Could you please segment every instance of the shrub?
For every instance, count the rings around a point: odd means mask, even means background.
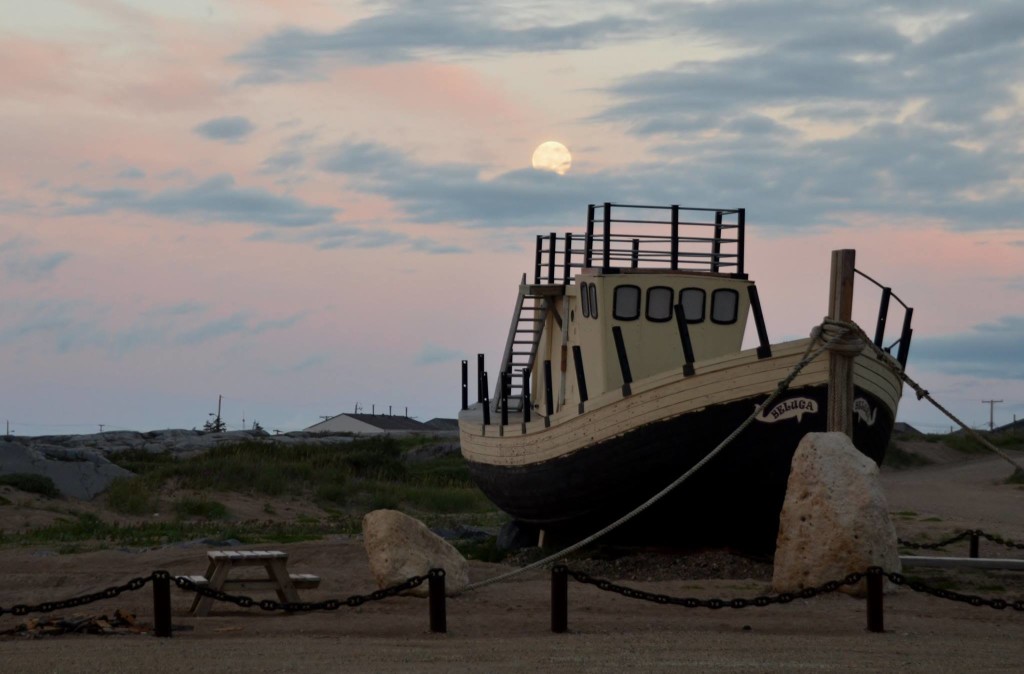
[[[200,518],[209,520],[214,519],[223,519],[227,517],[228,513],[228,509],[224,504],[217,501],[201,498],[190,498],[186,497],[178,500],[174,503],[174,510],[177,516],[182,519],[193,518]]]
[[[52,479],[46,476],[34,474],[13,473],[0,476],[0,485],[7,485],[25,492],[38,494],[50,498],[55,498],[61,495]]]
[[[118,478],[112,481],[106,492],[106,501],[108,506],[116,512],[126,515],[146,515],[156,511],[158,500],[155,492],[144,478]]]

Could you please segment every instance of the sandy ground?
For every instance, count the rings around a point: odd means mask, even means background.
[[[218,605],[208,618],[193,618],[187,613],[192,595],[173,589],[174,638],[161,640],[147,635],[26,637],[0,637],[0,672],[383,671],[767,671],[1019,671],[1024,653],[1024,612],[968,606],[904,590],[886,597],[885,633],[867,633],[864,602],[839,594],[763,608],[708,610],[658,606],[570,582],[569,634],[551,633],[549,575],[533,571],[514,580],[448,600],[448,634],[430,634],[426,599],[398,598],[317,614],[285,615]],[[1024,488],[1001,484],[1011,470],[998,458],[979,458],[901,472],[882,473],[899,535],[910,540],[936,540],[964,528],[977,528],[1024,542]],[[205,545],[185,544],[150,550],[107,550],[60,556],[52,548],[0,549],[0,606],[52,600],[94,591],[158,569],[197,574],[205,568]],[[324,579],[319,590],[303,592],[303,599],[342,598],[374,589],[359,538],[336,538],[275,547],[290,552],[290,571],[316,573]],[[633,587],[680,596],[752,597],[768,590],[764,581],[744,579],[678,580],[654,582],[628,581]],[[1024,575],[1010,572],[941,572],[928,578],[989,597],[1024,598]],[[146,623],[152,620],[152,594],[149,588],[67,612],[110,613],[117,609],[134,612]],[[490,578],[508,567],[473,562],[472,580]],[[1024,555],[983,541],[982,556]],[[0,617],[0,632],[26,620],[9,615]],[[966,542],[947,553],[966,556]]]

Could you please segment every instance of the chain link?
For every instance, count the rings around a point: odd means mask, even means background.
[[[257,601],[247,596],[233,595],[196,584],[186,577],[180,576],[174,578],[174,582],[178,587],[221,602],[231,603],[244,608],[255,606],[266,611],[307,612],[327,610],[332,611],[344,606],[357,607],[369,601],[377,601],[392,597],[412,589],[422,584],[429,577],[425,575],[412,577],[399,584],[375,591],[365,595],[353,595],[345,599],[330,599],[318,602],[280,602],[268,599]]]
[[[986,606],[999,610],[1010,608],[1024,612],[1024,600],[990,599],[929,586],[923,583],[910,581],[900,573],[886,572],[880,567],[872,566],[861,572],[851,573],[841,580],[832,580],[815,587],[805,588],[796,592],[785,592],[774,595],[763,595],[751,598],[723,599],[718,598],[702,599],[691,597],[677,597],[649,592],[615,584],[607,580],[595,578],[585,573],[562,567],[569,576],[582,583],[594,585],[602,590],[617,593],[629,598],[693,608],[721,609],[726,607],[739,609],[751,606],[762,607],[774,604],[787,604],[797,599],[809,599],[839,590],[842,586],[853,585],[870,576],[882,576],[899,586],[905,586],[916,592],[924,593],[940,598],[969,604],[973,606]]]
[[[33,613],[45,613],[77,607],[105,599],[115,598],[124,592],[140,590],[152,580],[170,578],[170,574],[166,571],[156,571],[146,577],[136,577],[122,585],[110,587],[100,591],[60,601],[50,602],[44,602],[36,605],[18,604],[7,608],[0,606],[0,616],[7,614],[21,616]]]

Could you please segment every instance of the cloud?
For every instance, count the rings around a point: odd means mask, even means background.
[[[538,22],[535,7],[524,12],[491,4],[485,12],[474,2],[429,3],[415,0],[387,3],[379,13],[359,19],[336,31],[324,32],[295,27],[279,29],[234,55],[233,60],[247,67],[248,71],[241,81],[245,83],[262,83],[284,80],[318,78],[326,64],[343,62],[369,64],[403,62],[434,54],[470,54],[522,52],[529,53],[584,49],[614,40],[619,41],[642,35],[649,22],[639,18],[610,14],[583,21],[548,16]]]
[[[997,322],[974,326],[969,332],[937,337],[917,337],[911,342],[910,363],[920,362],[942,372],[995,379],[1024,379],[1024,316],[1002,316]]]
[[[231,142],[239,142],[251,133],[256,128],[248,118],[241,116],[226,116],[212,119],[193,128],[195,133],[211,140],[221,140]]]
[[[295,197],[277,195],[260,188],[237,187],[232,176],[222,173],[196,185],[184,188],[170,188],[150,195],[140,190],[118,189],[92,190],[77,189],[77,194],[89,203],[65,209],[67,215],[100,214],[119,210],[145,213],[165,217],[190,217],[199,222],[235,222],[284,227],[302,227],[331,222],[339,209],[331,207],[309,205]]]
[[[143,170],[136,167],[128,167],[120,171],[116,174],[116,178],[133,180],[145,178],[147,174]]]
[[[273,319],[254,322],[246,312],[237,312],[229,316],[210,321],[177,335],[174,339],[175,344],[186,345],[197,345],[232,334],[245,333],[257,335],[274,330],[283,330],[292,327],[302,320],[307,315],[303,312],[281,319]]]
[[[449,362],[462,359],[464,354],[461,351],[450,349],[428,342],[422,346],[414,361],[416,365],[431,365],[441,363]]]
[[[287,150],[271,156],[264,160],[259,173],[272,174],[282,173],[289,170],[301,167],[305,163],[305,158],[302,152],[295,150]]]
[[[72,254],[66,251],[59,251],[47,253],[40,253],[34,252],[37,246],[35,241],[19,237],[15,237],[0,244],[0,261],[7,277],[12,280],[22,281],[33,283],[52,278],[56,269],[71,258]]]

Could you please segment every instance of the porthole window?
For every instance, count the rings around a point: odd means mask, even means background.
[[[653,287],[647,290],[646,315],[647,319],[654,322],[662,322],[669,321],[672,316],[672,305],[674,293],[672,289],[668,287]]]
[[[636,320],[640,314],[640,303],[641,293],[639,287],[631,285],[621,285],[616,287],[614,297],[613,315],[615,319],[626,321]]]
[[[580,294],[582,314],[584,318],[588,318],[590,315],[590,309],[589,284],[583,283],[580,287]]]
[[[712,297],[711,321],[717,324],[730,324],[735,323],[737,319],[739,294],[736,290],[730,289],[718,289],[713,292]]]
[[[687,323],[699,323],[704,321],[705,313],[705,290],[698,288],[685,288],[680,293],[680,303],[683,308],[683,313]]]
[[[598,306],[596,284],[589,284],[589,293],[590,301],[591,317],[595,319],[598,318]]]

